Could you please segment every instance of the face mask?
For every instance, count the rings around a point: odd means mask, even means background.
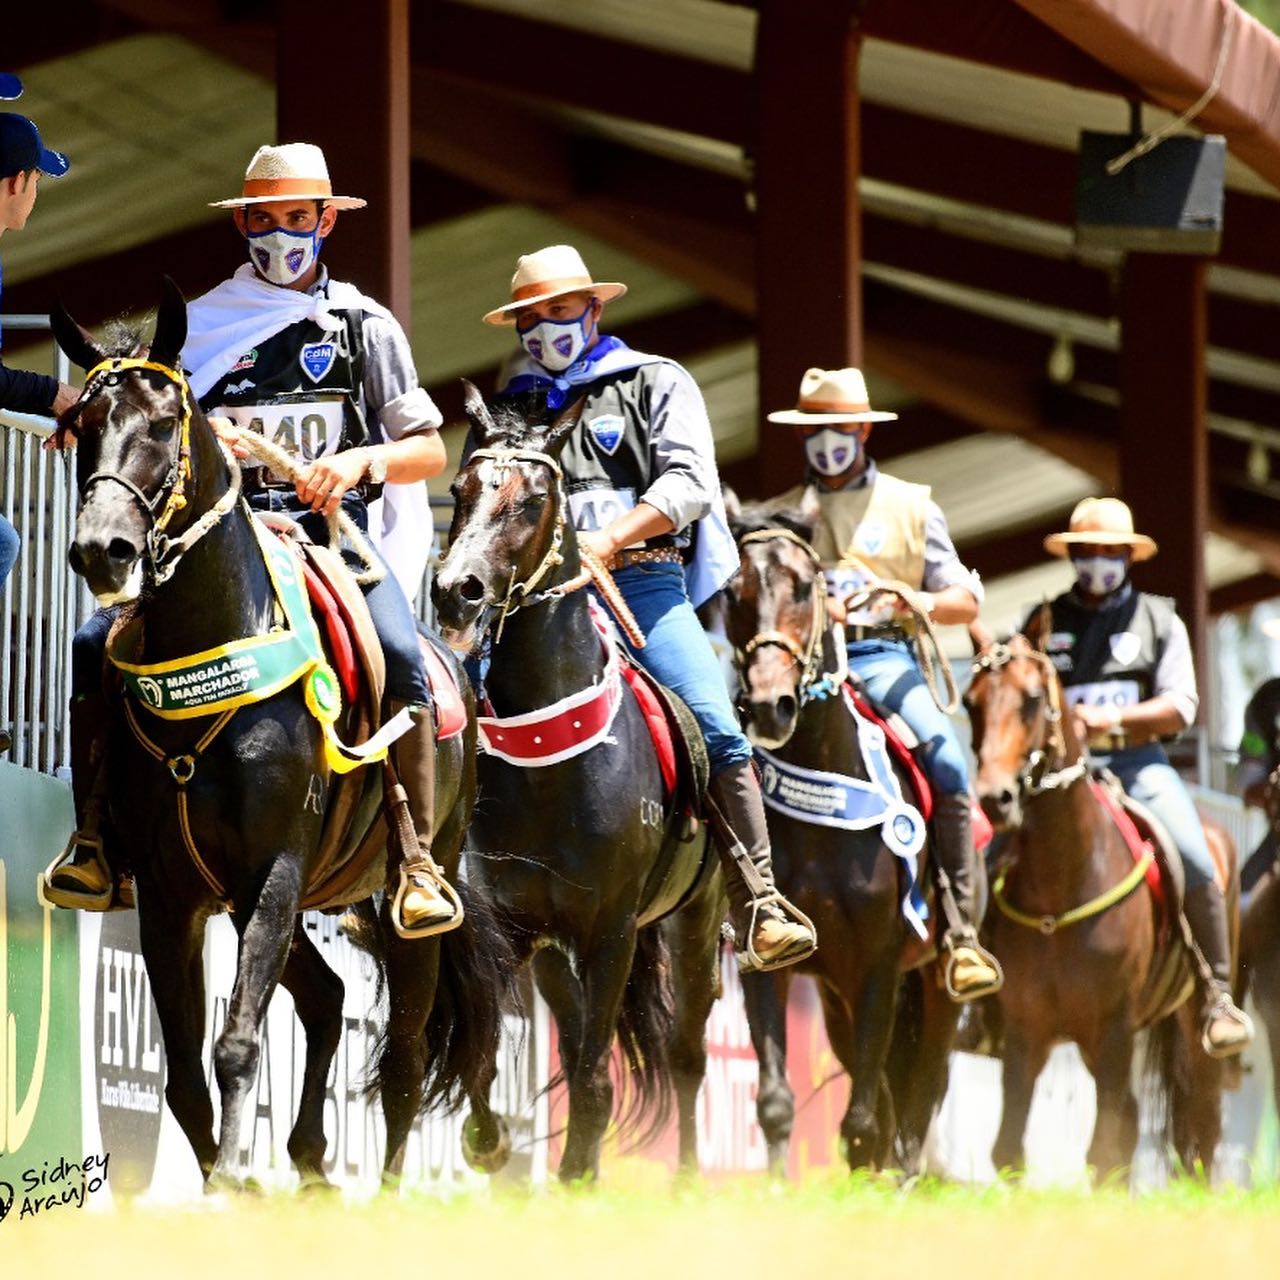
[[[804,446],[809,465],[816,472],[825,476],[837,476],[852,467],[856,462],[859,455],[860,441],[856,432],[839,431],[834,429],[825,429],[805,439]]]
[[[1073,558],[1072,562],[1078,584],[1084,593],[1095,596],[1103,596],[1115,591],[1123,584],[1127,568],[1124,556],[1099,556]]]
[[[592,311],[590,303],[578,318],[565,322],[545,320],[519,333],[520,342],[530,357],[549,371],[558,372],[567,368],[576,361],[586,347],[588,340],[587,322]]]
[[[282,228],[247,235],[249,257],[252,264],[263,277],[272,283],[283,286],[291,285],[307,272],[319,256],[321,242],[318,227],[308,232],[289,231]]]

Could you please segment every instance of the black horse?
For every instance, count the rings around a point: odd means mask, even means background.
[[[829,1042],[852,1083],[841,1132],[850,1166],[884,1167],[894,1157],[904,1170],[916,1171],[930,1122],[946,1090],[949,1053],[959,1014],[924,964],[933,951],[903,917],[903,862],[884,842],[880,818],[860,830],[819,824],[768,808],[777,884],[813,921],[825,945],[795,968],[817,979]],[[871,776],[856,721],[843,700],[843,642],[828,621],[822,569],[809,543],[817,512],[740,506],[733,494],[726,494],[730,523],[739,545],[742,566],[724,595],[724,617],[740,680],[739,714],[749,738],[786,766],[865,781]],[[772,974],[745,974],[742,983],[749,1025],[760,1066],[757,1111],[774,1173],[785,1172],[795,1099],[786,1075],[786,1006],[792,970]],[[910,782],[895,763],[900,795],[910,798]]]
[[[108,752],[108,823],[112,859],[135,875],[141,945],[163,1031],[168,1063],[167,1102],[191,1143],[208,1187],[240,1186],[241,1121],[259,1066],[261,1021],[278,982],[289,991],[306,1034],[306,1058],[298,1114],[287,1148],[304,1185],[325,1183],[323,1113],[328,1069],[341,1036],[343,987],[299,925],[299,908],[312,890],[326,807],[333,808],[334,783],[323,753],[320,725],[304,701],[303,681],[240,708],[214,733],[213,718],[158,720],[123,693],[115,702]],[[134,334],[105,350],[64,312],[54,316],[54,333],[67,356],[91,372],[81,399],[59,426],[75,438],[81,503],[71,561],[101,602],[129,604],[143,639],[138,661],[160,664],[268,633],[276,622],[276,597],[247,505],[238,497],[238,475],[193,397],[177,362],[186,334],[185,302],[168,280],[149,354]],[[474,889],[466,894],[466,922],[443,939],[401,940],[382,909],[379,947],[389,982],[390,1009],[384,1049],[376,1070],[387,1123],[386,1174],[400,1173],[408,1128],[428,1101],[458,1097],[493,1070],[501,1027],[499,999],[507,983],[503,945]],[[202,943],[207,917],[229,907],[240,941],[236,980],[213,1056],[221,1098],[221,1132],[215,1140],[211,1099],[201,1063],[204,1011]],[[435,856],[453,880],[474,797],[474,725],[466,734],[438,744]],[[376,798],[361,805],[375,855],[336,901],[357,902],[382,885],[387,871]],[[376,771],[358,770],[361,787],[379,787]]]
[[[705,1068],[704,1026],[718,986],[718,938],[725,905],[720,876],[702,838],[682,840],[682,818],[666,804],[659,762],[638,704],[623,689],[606,736],[580,752],[536,768],[482,752],[479,761],[481,793],[469,837],[475,871],[511,923],[513,942],[522,960],[531,958],[535,980],[556,1018],[561,1059],[569,1090],[569,1126],[559,1173],[565,1182],[598,1176],[600,1145],[614,1105],[609,1059],[616,1032],[628,1071],[624,1129],[652,1131],[665,1116],[673,1080],[679,1101],[682,1167],[695,1166],[694,1102]],[[572,412],[547,425],[544,407],[533,403],[529,416],[506,403],[489,408],[468,384],[466,406],[476,448],[456,478],[451,545],[433,586],[439,624],[449,642],[466,649],[492,638],[485,688],[492,715],[503,718],[534,715],[565,700],[608,691],[618,678],[588,603],[557,455],[577,420]],[[487,1089],[475,1092],[465,1139],[476,1167],[493,1168],[505,1158],[506,1135],[488,1107]],[[503,751],[505,732],[495,726],[490,749]]]

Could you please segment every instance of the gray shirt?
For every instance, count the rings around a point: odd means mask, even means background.
[[[654,367],[649,432],[655,467],[655,479],[639,498],[672,520],[677,533],[706,516],[711,509],[714,492],[719,483],[713,435],[703,397],[693,378],[682,367],[665,361]]]

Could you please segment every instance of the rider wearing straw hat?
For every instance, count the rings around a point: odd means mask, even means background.
[[[522,349],[498,380],[503,392],[545,391],[551,409],[582,398],[577,427],[560,456],[578,539],[614,570],[616,583],[648,640],[634,658],[689,705],[704,733],[711,762],[710,794],[734,838],[734,848],[720,847],[742,967],[774,968],[803,959],[816,947],[810,928],[788,916],[788,905],[775,890],[766,823],[750,747],[735,718],[716,657],[694,611],[735,573],[739,559],[724,517],[711,430],[702,396],[688,372],[670,360],[637,352],[599,330],[603,304],[627,292],[623,283],[594,281],[576,248],[559,244],[519,258],[508,302],[484,315],[485,323],[514,326]]]
[[[1150,537],[1135,532],[1130,507],[1116,498],[1086,498],[1074,508],[1068,530],[1045,538],[1045,549],[1051,555],[1070,558],[1077,579],[1074,587],[1051,602],[1052,625],[1047,654],[1058,670],[1078,731],[1093,750],[1093,761],[1112,770],[1130,795],[1150,809],[1175,842],[1185,866],[1185,918],[1211,972],[1201,971],[1202,1043],[1211,1056],[1239,1053],[1253,1038],[1252,1020],[1235,1006],[1231,995],[1232,961],[1225,900],[1198,815],[1181,779],[1170,764],[1162,741],[1180,734],[1196,717],[1198,697],[1189,636],[1170,599],[1137,591],[1128,579],[1131,566],[1155,556],[1158,547]]]
[[[340,506],[360,528],[369,530],[394,570],[364,591],[384,651],[390,712],[406,706],[417,717],[431,716],[431,694],[406,593],[421,581],[432,531],[423,480],[442,471],[447,457],[437,431],[442,416],[419,382],[407,338],[392,314],[349,284],[332,279],[318,258],[340,210],[360,209],[365,200],[333,193],[324,153],[311,143],[259,147],[247,168],[240,195],[212,205],[231,210],[248,259],[233,276],[190,304],[184,361],[194,395],[241,459],[249,457],[238,434],[255,430],[299,453],[305,465],[298,481],[278,481],[262,467],[247,472],[243,486],[251,506],[293,517],[318,541],[327,541],[325,518]],[[75,637],[73,674],[72,747],[80,829],[49,881],[57,904],[102,910],[112,897],[96,836],[98,802],[88,792],[104,719],[100,674],[110,614],[101,610]],[[430,850],[434,824],[434,744],[430,735],[412,731],[397,740],[393,754],[420,847],[400,864],[394,919],[403,936],[429,936],[461,923]],[[382,522],[372,504],[387,485],[385,503],[401,500],[393,516]],[[381,535],[392,526],[401,539],[395,549]]]
[[[952,892],[940,895],[948,927],[942,939],[945,985],[954,1000],[967,1001],[997,991],[1004,980],[997,961],[980,945],[974,923],[981,864],[974,851],[967,756],[950,721],[937,705],[908,642],[913,616],[901,603],[883,604],[875,597],[847,612],[844,603],[880,581],[896,581],[910,588],[916,606],[938,623],[968,623],[975,618],[984,593],[976,574],[965,568],[954,549],[945,519],[926,486],[907,483],[883,472],[866,455],[865,443],[873,423],[896,420],[897,414],[871,409],[864,377],[857,368],[827,370],[812,368],[803,376],[796,409],[770,412],[768,421],[798,428],[808,461],[806,484],[775,500],[780,505],[797,505],[809,487],[821,510],[812,542],[828,576],[832,614],[846,625],[849,668],[876,702],[902,716],[921,744],[919,757],[935,791],[933,852]]]

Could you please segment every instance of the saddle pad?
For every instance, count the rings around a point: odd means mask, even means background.
[[[664,793],[668,798],[674,793],[677,782],[676,752],[670,724],[658,698],[642,675],[628,663],[623,663],[622,674],[642,714],[657,755],[663,782]]]
[[[1092,778],[1089,783],[1098,801],[1122,835],[1135,863],[1141,860],[1149,851],[1158,852],[1152,841],[1143,839],[1131,816],[1118,802],[1104,783]],[[1155,857],[1147,868],[1145,880],[1162,916],[1167,916],[1167,899],[1160,866],[1160,857]]]
[[[299,557],[313,614],[324,628],[330,652],[347,704],[355,703],[359,690],[359,674],[351,637],[337,602],[328,585],[304,557]]]
[[[431,642],[420,635],[419,642],[435,707],[437,730],[437,740],[442,741],[460,734],[465,727],[467,715],[464,701],[455,676]]]

